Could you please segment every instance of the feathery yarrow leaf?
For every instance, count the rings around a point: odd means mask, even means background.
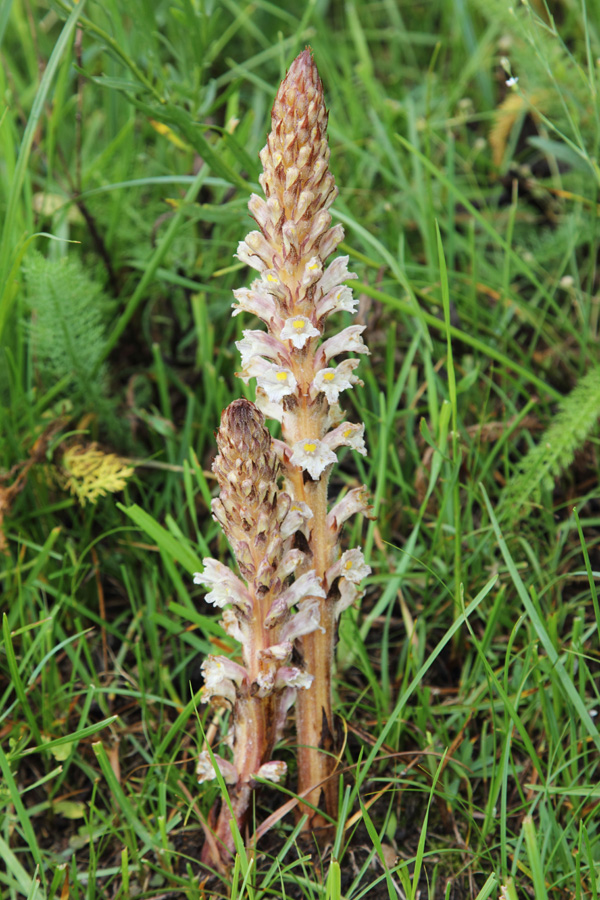
[[[38,373],[44,385],[50,385],[66,376],[70,376],[69,393],[71,398],[85,405],[96,398],[102,397],[105,392],[106,369],[101,363],[106,342],[106,326],[109,302],[100,285],[85,272],[77,257],[70,256],[51,261],[38,253],[32,253],[24,266],[27,304],[31,312],[31,318],[28,324]]]
[[[257,777],[276,782],[285,772],[285,763],[270,759],[297,691],[309,689],[313,676],[294,660],[294,640],[319,627],[318,600],[326,594],[313,568],[295,578],[295,573],[306,554],[293,546],[297,530],[305,527],[311,512],[304,504],[293,504],[290,495],[278,487],[282,467],[273,449],[271,436],[264,426],[264,416],[253,403],[241,398],[224,409],[217,435],[218,454],[212,465],[219,485],[219,496],[212,501],[213,516],[221,525],[236,558],[242,579],[216,559],[203,559],[204,571],[194,575],[194,581],[210,589],[205,600],[224,609],[222,623],[226,633],[241,643],[242,665],[223,656],[209,656],[202,665],[204,680],[202,699],[214,707],[232,710],[231,727],[227,740],[233,748],[233,761],[215,756],[217,767],[231,788],[231,809],[240,828],[248,813],[250,799]],[[233,850],[229,807],[223,804],[215,827],[225,856]],[[216,777],[208,752],[201,751],[197,771],[199,782]]]
[[[508,483],[500,499],[500,514],[514,522],[523,517],[532,503],[540,503],[542,488],[551,491],[554,487],[554,480],[572,464],[575,453],[583,444],[597,424],[600,407],[600,369],[594,369],[586,374],[560,404],[552,422],[539,441],[521,461],[518,470]]]

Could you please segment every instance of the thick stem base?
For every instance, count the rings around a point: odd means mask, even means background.
[[[338,777],[334,774],[337,763],[335,756],[336,747],[331,695],[331,684],[335,637],[335,623],[330,603],[326,601],[322,604],[321,621],[326,633],[319,630],[303,638],[302,647],[306,669],[315,676],[310,690],[299,692],[296,702],[297,735],[300,743],[298,751],[298,793],[314,806],[324,808],[326,813],[335,820],[338,812]],[[328,831],[331,827],[327,819],[309,806],[302,804],[300,810],[308,815],[306,829],[313,831]]]

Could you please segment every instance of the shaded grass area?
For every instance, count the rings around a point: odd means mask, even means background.
[[[36,5],[16,1],[0,7],[2,113],[0,117],[0,474],[2,643],[0,694],[1,888],[11,897],[238,896],[496,898],[596,898],[600,889],[598,677],[598,410],[598,4],[512,7],[509,3],[354,3],[120,2]],[[347,546],[363,544],[373,570],[361,608],[345,613],[341,623],[336,684],[345,789],[335,845],[317,850],[302,843],[293,811],[259,839],[257,856],[241,852],[229,883],[200,872],[197,861],[206,818],[219,787],[196,786],[195,758],[216,723],[199,700],[201,660],[215,648],[236,654],[190,577],[206,555],[227,559],[228,550],[209,512],[214,434],[223,406],[252,390],[237,380],[234,340],[255,323],[230,318],[231,290],[250,280],[233,253],[248,227],[246,201],[257,180],[272,98],[287,65],[310,42],[330,107],[331,166],[340,189],[334,214],[344,225],[371,356],[359,369],[365,384],[348,398],[354,421],[365,421],[369,457],[343,456],[330,495],[365,482],[373,493],[378,520],[347,527]],[[105,495],[85,504],[69,452],[90,453],[91,444],[136,468],[120,493],[113,493],[119,466],[102,475]],[[257,797],[256,827],[293,796],[294,734],[290,728],[279,751],[293,772],[289,784]],[[97,315],[85,335],[74,330],[92,301]]]

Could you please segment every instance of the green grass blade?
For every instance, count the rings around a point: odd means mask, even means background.
[[[155,541],[162,552],[172,559],[181,563],[189,574],[193,574],[203,569],[202,562],[190,548],[179,541],[163,527],[151,516],[137,505],[125,507],[118,503],[119,508],[134,521],[137,526],[144,531]]]
[[[119,811],[126,824],[136,833],[143,843],[160,851],[161,843],[159,835],[150,833],[140,819],[133,805],[126,795],[115,774],[109,760],[105,749],[100,741],[92,744],[95,755]]]
[[[43,113],[49,91],[57,69],[78,21],[84,10],[87,0],[80,0],[71,10],[59,37],[43,74],[27,123],[21,144],[8,199],[0,241],[0,343],[7,320],[14,292],[14,286],[7,276],[12,263],[11,258],[15,248],[14,228],[26,171],[33,142],[39,121]]]
[[[600,752],[600,734],[582,699],[565,669],[545,626],[532,601],[519,574],[502,534],[497,520],[484,487],[480,485],[499,547],[521,601],[533,625],[539,640],[559,678],[558,683],[562,692],[575,709],[579,720],[591,738],[596,747]]]
[[[0,768],[2,772],[4,789],[7,790],[16,813],[20,829],[22,830],[31,854],[45,884],[45,874],[41,852],[35,834],[30,817],[23,802],[20,790],[10,767],[9,761],[0,746]]]

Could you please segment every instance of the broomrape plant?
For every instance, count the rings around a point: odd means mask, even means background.
[[[358,277],[348,271],[348,256],[325,263],[343,238],[343,227],[331,225],[330,207],[338,193],[328,166],[327,117],[321,82],[309,48],[297,57],[280,87],[272,109],[271,130],[260,156],[264,171],[259,180],[265,196],[251,195],[249,209],[258,226],[238,246],[237,257],[260,273],[250,287],[235,291],[234,315],[247,311],[263,321],[267,330],[246,330],[237,345],[242,361],[241,380],[256,379],[256,406],[242,399],[225,409],[217,439],[220,452],[213,466],[221,492],[212,509],[232,545],[244,583],[217,560],[204,560],[205,570],[194,579],[212,589],[205,599],[225,608],[222,625],[242,644],[243,666],[223,657],[209,657],[204,664],[204,700],[231,709],[233,762],[215,759],[231,791],[232,811],[242,828],[256,775],[278,781],[286,765],[269,760],[295,696],[298,751],[298,792],[306,801],[307,829],[327,829],[327,821],[319,807],[332,819],[337,815],[338,796],[331,686],[338,617],[361,595],[360,583],[370,571],[359,548],[340,552],[340,530],[354,512],[371,513],[365,486],[350,489],[330,510],[327,497],[329,477],[340,447],[350,447],[365,455],[364,426],[346,423],[339,402],[341,392],[361,383],[354,372],[360,361],[352,357],[332,365],[342,353],[369,353],[361,335],[365,326],[352,325],[324,339],[326,323],[337,311],[355,313],[357,303],[345,281]],[[223,805],[214,830],[225,854],[232,849],[229,808]],[[272,440],[261,415],[281,422],[281,440]],[[206,750],[199,763],[200,780],[215,776]]]

